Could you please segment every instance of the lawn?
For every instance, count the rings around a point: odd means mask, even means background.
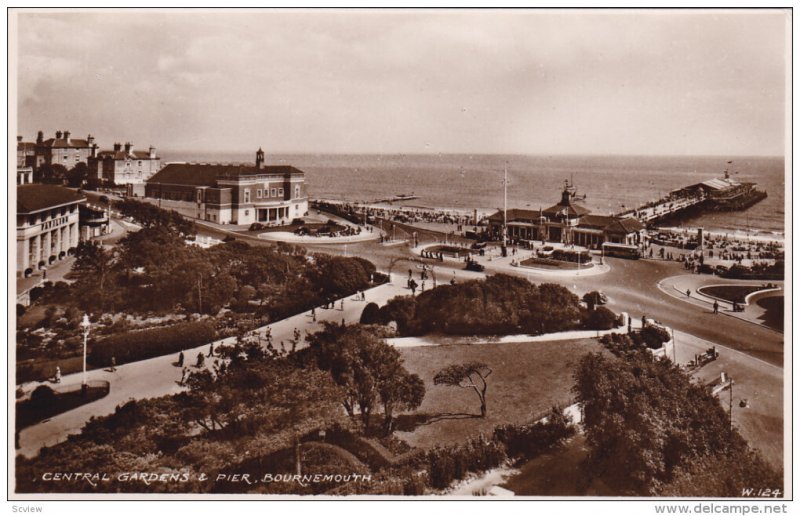
[[[425,383],[427,392],[423,403],[415,413],[398,417],[396,436],[404,440],[411,446],[429,448],[439,444],[462,442],[481,433],[490,434],[496,426],[507,423],[519,423],[528,421],[554,405],[568,403],[572,398],[573,372],[580,358],[590,352],[605,351],[595,339],[581,339],[570,341],[469,345],[454,345],[406,348],[400,350],[408,370],[419,375]],[[493,371],[488,380],[487,401],[488,412],[486,418],[480,418],[478,395],[471,389],[433,385],[433,378],[436,372],[450,364],[468,361],[481,361],[489,365]]]
[[[760,285],[716,285],[714,286],[701,287],[697,291],[709,296],[732,302],[743,303],[745,299],[748,295],[761,290],[765,290],[765,287]]]
[[[756,304],[767,311],[760,317],[760,318],[766,326],[775,329],[779,331],[783,331],[784,325],[784,296],[772,296],[770,297],[765,297],[757,300]]]
[[[550,269],[575,270],[579,268],[584,269],[590,268],[594,265],[590,263],[585,263],[579,266],[577,262],[572,262],[552,259],[533,257],[521,261],[520,264],[523,267]]]

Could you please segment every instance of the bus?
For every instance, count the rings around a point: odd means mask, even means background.
[[[631,259],[639,259],[641,255],[640,249],[634,245],[623,244],[606,242],[602,244],[603,256]]]

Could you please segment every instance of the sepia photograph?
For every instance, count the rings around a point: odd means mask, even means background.
[[[792,461],[791,264],[792,8],[635,9],[319,8],[190,9],[12,8],[8,10],[8,162],[16,148],[16,170],[8,182],[9,309],[8,494],[9,501],[86,500],[605,500],[671,501],[691,512],[726,512],[728,502],[747,502],[764,513],[784,513],[792,498]]]

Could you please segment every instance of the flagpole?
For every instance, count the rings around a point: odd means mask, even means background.
[[[507,183],[508,185],[507,176],[507,161],[504,167],[504,195],[503,224],[503,236],[502,245],[504,254],[507,244]]]

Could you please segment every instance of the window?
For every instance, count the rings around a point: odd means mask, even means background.
[[[142,161],[140,161],[142,160],[138,161],[138,166],[141,167],[142,165]]]
[[[278,190],[278,194],[279,196],[283,196],[284,194],[284,190],[283,188],[279,188]]]
[[[244,189],[243,196],[244,194],[244,203],[249,203],[250,201],[250,189]]]
[[[245,216],[249,216],[249,210],[245,210],[244,213]]]
[[[276,188],[272,188],[271,191],[271,196],[274,197],[277,195],[276,192]]]
[[[261,190],[263,189],[257,189],[257,198],[262,198],[263,191]]]
[[[300,188],[299,186],[295,186],[295,198],[299,198],[300,196]]]
[[[65,162],[68,158],[68,156],[64,155],[63,158],[63,159]]]

